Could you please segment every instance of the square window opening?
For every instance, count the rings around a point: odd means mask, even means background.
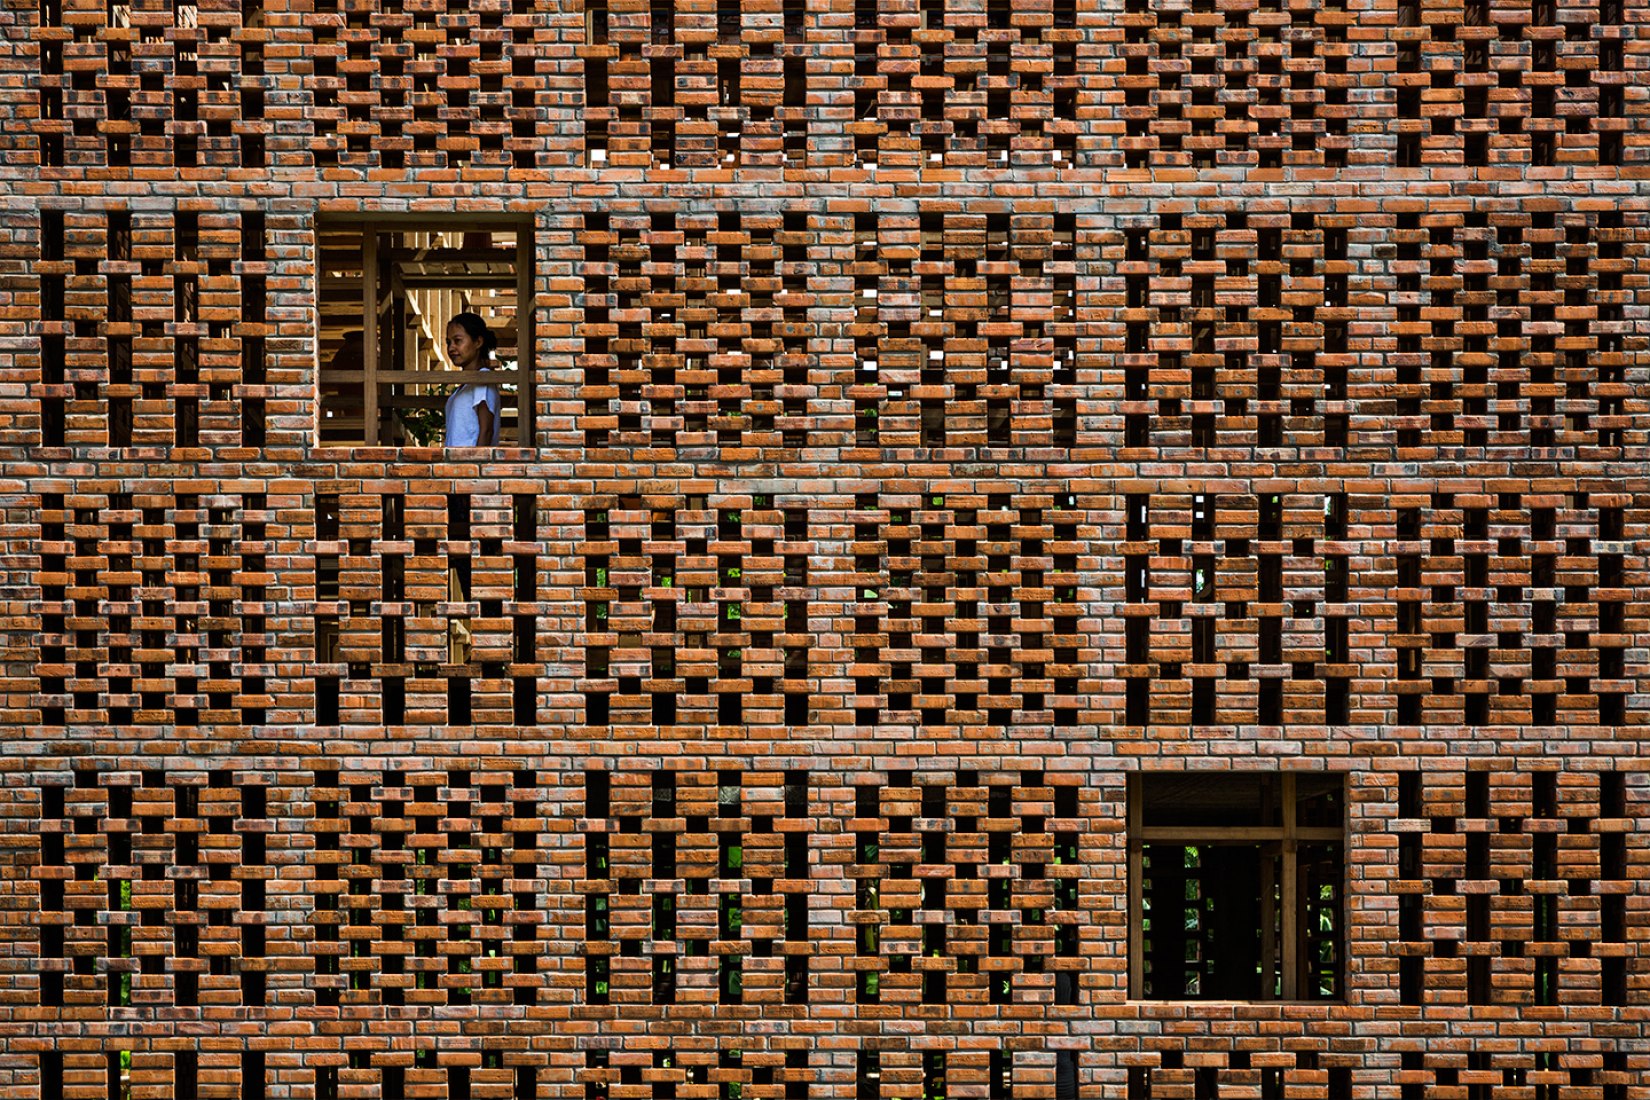
[[[316,233],[320,268],[318,312],[319,442],[324,446],[531,446],[533,439],[533,279],[534,233],[531,219],[455,215],[442,218],[321,219]],[[466,332],[469,341],[448,341],[449,323],[462,313],[478,316],[492,339]]]
[[[1203,773],[1149,773],[1131,778],[1129,794],[1130,872],[1130,995],[1138,1000],[1337,1001],[1345,997],[1345,781],[1341,776],[1318,773]]]

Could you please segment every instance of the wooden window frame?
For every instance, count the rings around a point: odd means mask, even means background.
[[[362,439],[356,442],[320,442],[320,407],[326,381],[343,380],[320,361],[320,346],[317,340],[317,444],[328,447],[379,446],[380,386],[400,382],[464,383],[479,382],[516,384],[517,438],[514,444],[493,443],[493,447],[535,448],[536,375],[534,349],[536,218],[533,214],[477,214],[468,212],[399,214],[322,211],[316,219],[318,264],[321,233],[330,226],[346,226],[362,233],[362,264],[360,314],[362,337],[361,385]],[[445,233],[509,230],[516,234],[513,265],[517,368],[515,372],[381,370],[379,330],[382,296],[379,284],[379,237],[386,232],[408,232],[420,229]],[[446,279],[451,286],[502,285],[496,275]],[[319,312],[321,288],[318,284],[316,305]]]
[[[1209,845],[1255,843],[1280,845],[1278,958],[1281,990],[1278,997],[1262,996],[1260,1002],[1341,1003],[1346,999],[1345,945],[1347,941],[1348,808],[1346,778],[1341,774],[1343,817],[1339,827],[1306,827],[1297,822],[1296,780],[1303,774],[1323,774],[1282,771],[1273,773],[1211,773],[1234,776],[1269,775],[1279,779],[1280,823],[1275,826],[1144,825],[1144,782],[1149,776],[1173,773],[1139,771],[1127,777],[1128,999],[1197,1004],[1197,997],[1145,997],[1144,849],[1147,844]],[[1342,949],[1340,986],[1334,998],[1305,998],[1301,989],[1302,962],[1301,951],[1306,941],[1300,922],[1301,907],[1298,850],[1301,843],[1333,843],[1341,846],[1340,926]]]

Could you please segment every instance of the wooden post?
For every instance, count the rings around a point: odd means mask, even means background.
[[[363,402],[362,407],[364,442],[370,446],[378,443],[378,394],[377,385],[378,329],[377,228],[371,222],[363,226]]]
[[[391,249],[388,254],[388,285],[390,306],[387,312],[389,320],[386,347],[388,354],[387,360],[394,371],[406,371],[410,366],[407,349],[406,326],[408,307],[406,292],[400,281],[400,265],[395,259],[396,251]],[[390,441],[395,445],[404,446],[407,442],[403,422]],[[395,387],[391,396],[406,392],[406,387]]]
[[[532,447],[536,441],[533,424],[535,368],[534,327],[535,282],[533,264],[535,253],[533,222],[518,228],[516,263],[517,285],[516,320],[517,328],[518,408],[518,446]]]

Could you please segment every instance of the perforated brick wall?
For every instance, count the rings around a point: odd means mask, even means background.
[[[1632,3],[1148,0],[0,0],[0,1095],[38,1100],[1650,1100],[1650,569],[1650,9]],[[397,249],[482,259],[490,309],[514,294],[511,444],[482,450],[350,445],[348,335],[368,296],[367,227],[394,226]],[[438,344],[443,317],[386,310],[382,337]],[[1153,802],[1177,782],[1208,799]]]

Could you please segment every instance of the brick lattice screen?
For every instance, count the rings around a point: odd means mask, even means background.
[[[1650,204],[1650,7],[1618,0],[1259,0],[0,0],[0,1096],[43,1100],[1650,1100]],[[444,398],[409,377],[440,362],[445,318],[468,306],[494,323],[509,414],[506,446],[445,450],[428,442]]]

